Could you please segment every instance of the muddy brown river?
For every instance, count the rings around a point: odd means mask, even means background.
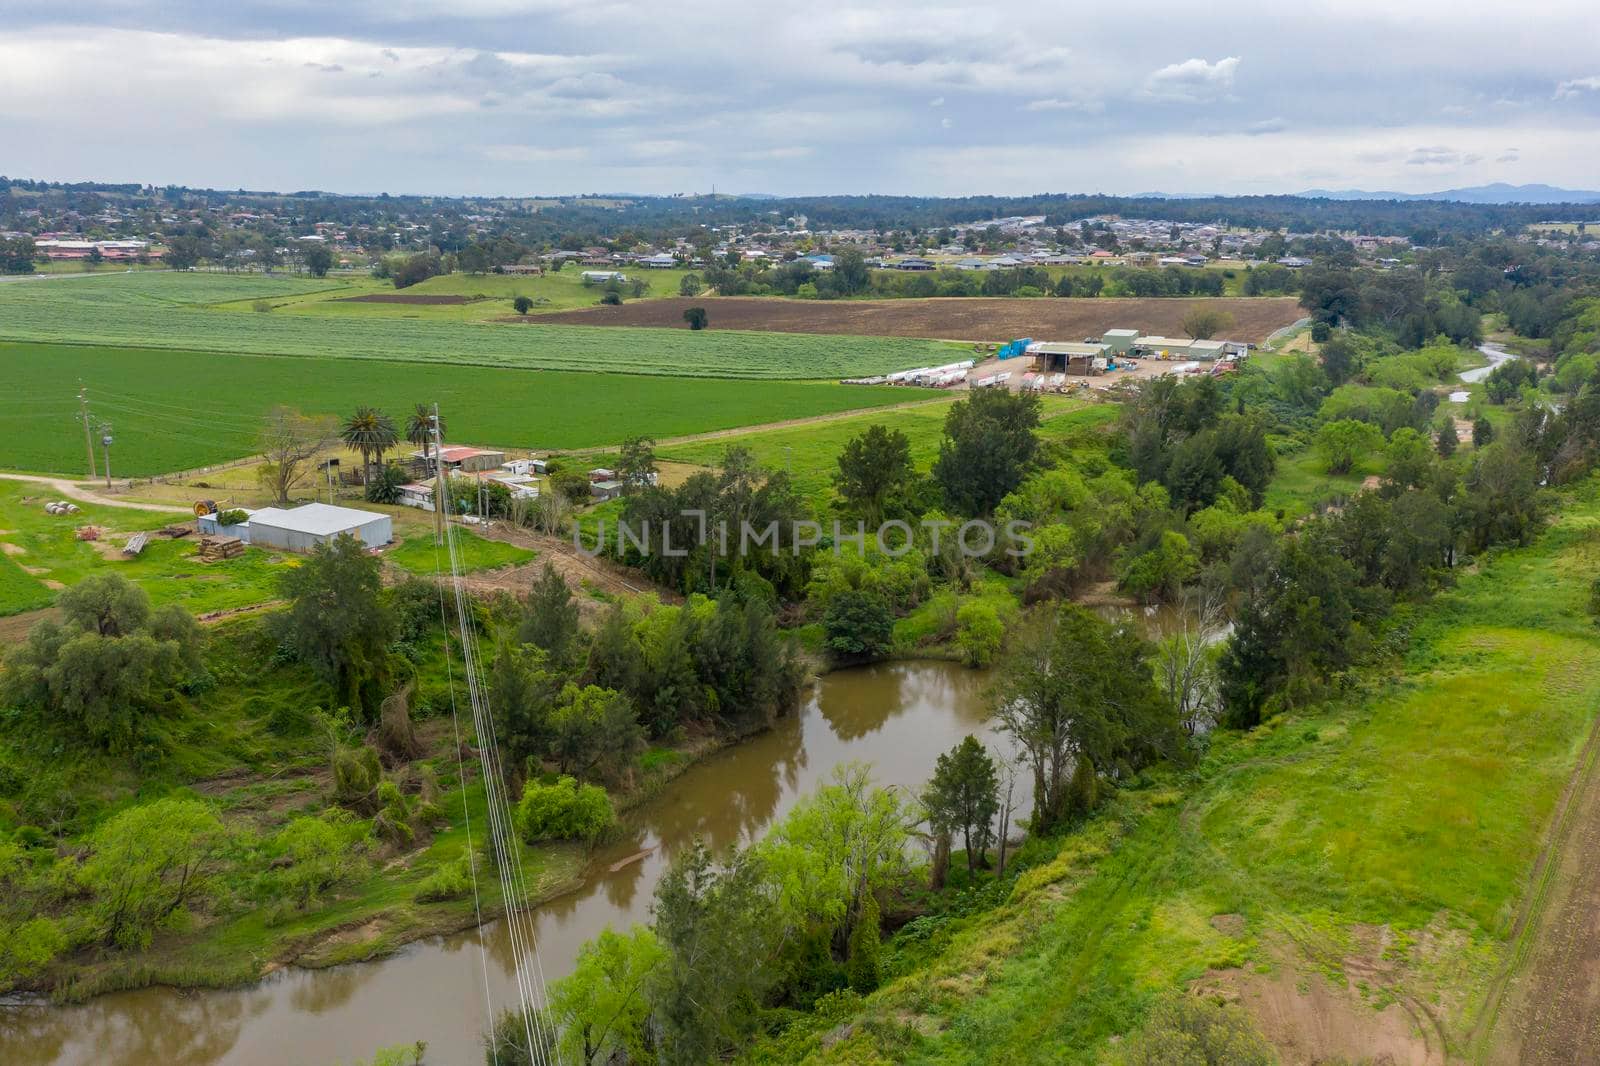
[[[462,1066],[483,1062],[485,968],[478,937],[487,938],[487,978],[497,1013],[514,993],[508,942],[498,924],[481,930],[418,942],[385,960],[320,970],[288,969],[247,988],[185,992],[162,988],[106,995],[79,1006],[18,1005],[0,1008],[0,1062],[10,1066],[117,1064],[121,1066],[197,1066],[207,1064],[327,1066],[369,1056],[380,1046],[426,1040],[429,1063]],[[548,981],[568,973],[579,946],[609,925],[620,929],[647,919],[653,891],[673,853],[698,835],[719,849],[756,838],[843,761],[870,761],[879,783],[915,786],[928,779],[937,756],[971,732],[987,738],[986,676],[946,662],[891,663],[833,673],[818,681],[801,711],[766,733],[696,764],[628,818],[620,839],[597,854],[583,889],[538,908],[538,948]],[[609,866],[647,848],[649,856],[611,873]]]

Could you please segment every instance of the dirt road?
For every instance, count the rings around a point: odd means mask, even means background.
[[[1547,848],[1535,865],[1529,900],[1512,933],[1513,957],[1492,987],[1484,1024],[1494,1027],[1485,1040],[1476,1041],[1482,1062],[1523,1066],[1552,1066],[1595,1062],[1600,1054],[1600,768],[1600,727],[1598,723],[1583,751],[1572,780],[1557,809]]]
[[[1151,335],[1186,336],[1182,323],[1187,313],[1201,306],[1230,313],[1235,323],[1224,332],[1227,339],[1257,343],[1302,317],[1296,298],[955,298],[823,301],[754,297],[672,298],[630,301],[622,305],[508,318],[506,322],[687,328],[682,311],[693,305],[707,308],[711,328],[798,333],[914,337],[945,340],[993,342],[1028,336],[1041,339],[1078,340],[1116,328],[1134,328]]]
[[[57,493],[70,499],[107,507],[181,514],[193,517],[192,509],[177,506],[129,501],[106,496],[89,487],[89,483],[56,477],[13,473],[0,473],[0,479],[28,482],[47,486]]]

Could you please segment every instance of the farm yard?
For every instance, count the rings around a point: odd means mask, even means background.
[[[1302,317],[1294,297],[1228,298],[957,298],[809,301],[767,297],[685,298],[677,297],[544,315],[538,322],[573,325],[684,328],[683,310],[693,305],[707,308],[711,332],[733,330],[959,340],[993,342],[1028,336],[1044,339],[1077,340],[1123,326],[1154,335],[1184,336],[1183,318],[1198,305],[1223,311],[1233,316],[1234,325],[1225,333],[1229,339],[1257,343]]]
[[[515,329],[494,323],[397,316],[392,311],[418,312],[417,307],[343,302],[339,306],[359,313],[326,315],[296,314],[278,310],[250,314],[251,306],[339,289],[339,283],[314,279],[151,272],[72,280],[19,282],[0,286],[0,340],[56,342],[269,355],[291,355],[533,369],[761,379],[839,379],[949,361],[951,348],[915,339],[785,336],[715,329],[693,334],[683,330],[599,331],[564,325],[531,324]],[[461,305],[443,305],[442,311],[458,311]]]
[[[85,462],[81,423],[76,422],[78,385],[88,383],[94,418],[114,423],[114,472],[120,476],[149,476],[237,459],[256,452],[260,417],[277,404],[294,406],[308,414],[346,414],[358,403],[373,404],[399,417],[423,399],[440,403],[454,439],[522,448],[569,449],[614,444],[636,432],[663,438],[925,399],[926,393],[806,382],[691,379],[515,370],[342,359],[271,358],[131,348],[0,343],[0,362],[14,400],[15,431],[0,441],[0,469],[82,474]]]

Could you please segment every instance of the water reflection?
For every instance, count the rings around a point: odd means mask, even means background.
[[[479,1036],[485,1028],[484,989],[487,980],[496,1011],[511,1002],[514,987],[509,936],[496,923],[482,931],[487,973],[477,931],[416,944],[388,960],[319,971],[289,970],[247,990],[182,994],[160,988],[105,996],[81,1007],[0,1007],[0,1063],[16,1066],[117,1062],[138,1066],[350,1061],[385,1045],[426,1039],[431,1062],[481,1062]],[[625,836],[596,854],[583,889],[539,908],[535,926],[545,975],[551,981],[568,972],[579,946],[603,929],[646,920],[654,888],[675,851],[698,835],[720,848],[753,840],[844,761],[867,760],[882,783],[915,786],[929,777],[935,758],[970,732],[986,734],[985,676],[948,663],[900,663],[840,672],[819,679],[802,709],[770,731],[700,762],[627,817]],[[648,849],[648,854],[613,871],[609,867]]]

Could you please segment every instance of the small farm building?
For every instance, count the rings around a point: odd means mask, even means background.
[[[352,535],[368,546],[380,546],[393,541],[392,519],[385,514],[318,503],[312,503],[289,509],[272,507],[255,511],[251,514],[244,539],[252,545],[296,551],[309,551],[342,534]]]
[[[505,452],[461,446],[444,446],[438,450],[439,460],[447,471],[457,473],[468,473],[493,469],[502,465],[505,461]],[[421,459],[423,453],[419,450],[412,453],[414,458]],[[430,456],[429,463],[433,462]]]
[[[1103,343],[1038,342],[1028,347],[1028,353],[1034,357],[1036,370],[1045,373],[1063,373],[1081,376],[1089,376],[1104,368],[1109,346]]]
[[[400,486],[398,501],[401,505],[412,507],[430,512],[434,510],[434,489],[431,483],[415,482]]]
[[[1101,339],[1113,354],[1127,354],[1139,338],[1139,331],[1132,329],[1113,329],[1105,331]]]

